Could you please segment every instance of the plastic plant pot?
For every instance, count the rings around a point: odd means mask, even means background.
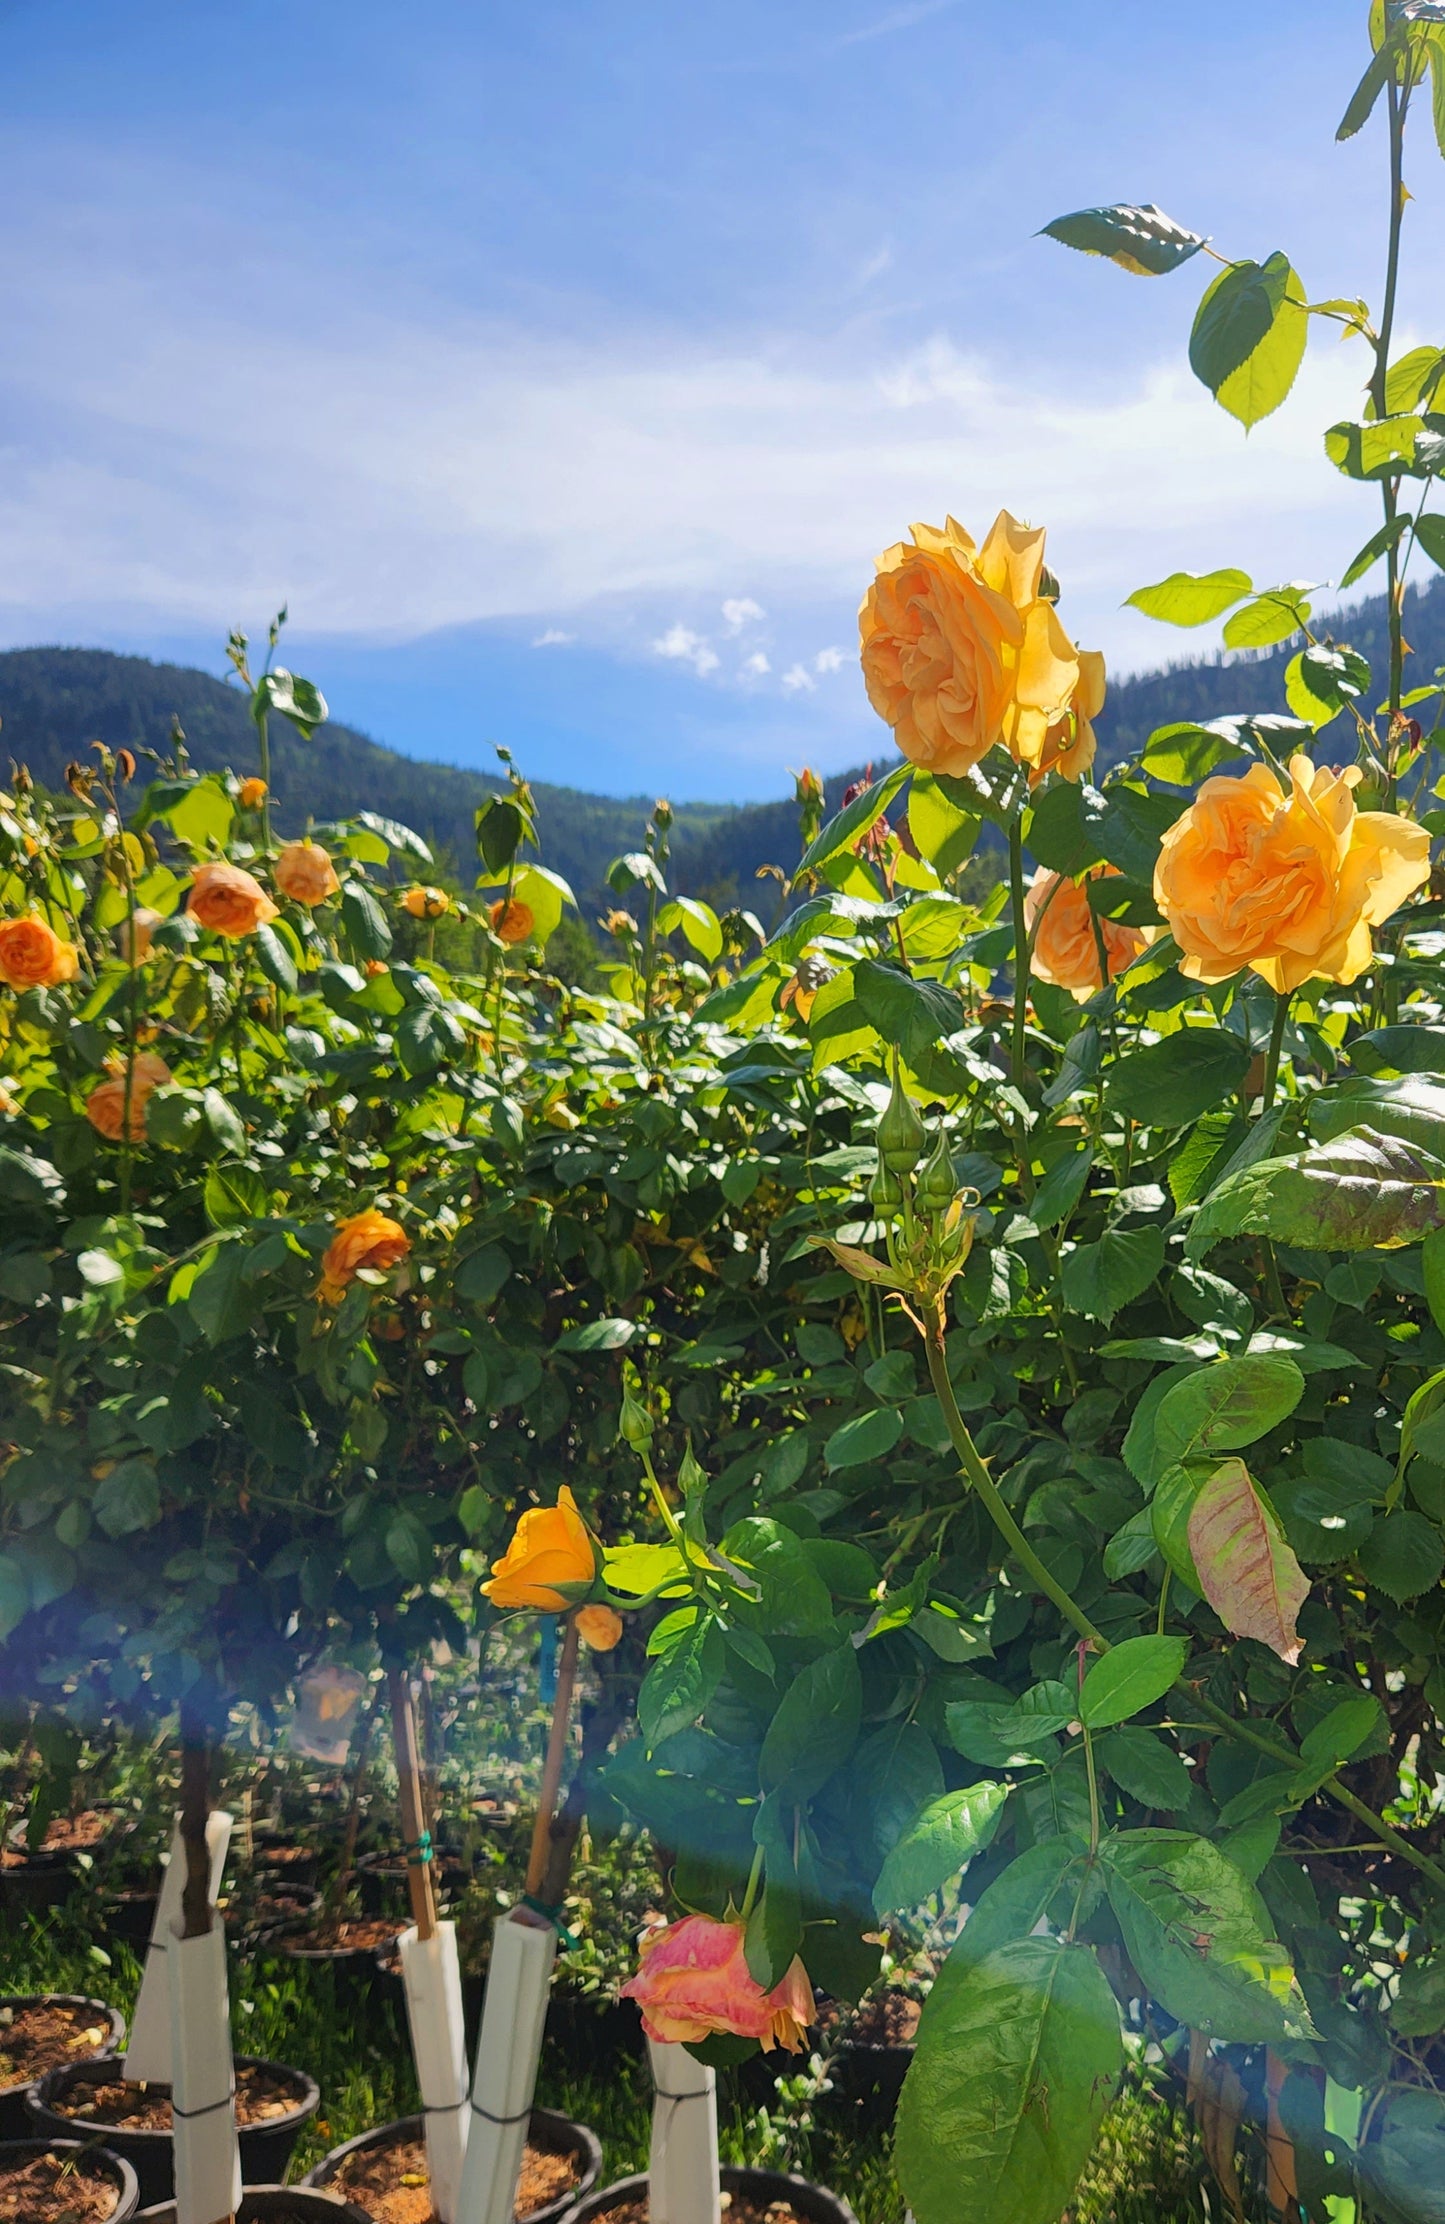
[[[234,2224],[372,2224],[364,2211],[327,2193],[307,2186],[249,2186],[244,2192]],[[172,2200],[139,2212],[136,2224],[177,2224],[177,2208]]]
[[[82,2059],[100,2059],[114,2056],[122,2046],[126,2028],[124,2016],[108,2004],[88,1997],[58,1994],[0,1997],[0,2010],[20,2011],[44,2005],[79,2011],[84,2018],[84,2028],[101,2025],[106,2035],[91,2055]],[[0,2142],[28,2141],[31,2136],[31,2118],[25,2102],[27,2093],[36,2080],[26,2079],[0,2087]],[[78,2057],[68,2053],[63,2060],[68,2066]]]
[[[775,2203],[786,2203],[805,2224],[858,2224],[854,2211],[838,2194],[796,2176],[762,2169],[724,2167],[720,2171],[721,2191],[754,2207],[761,2217]],[[645,2173],[620,2180],[577,2200],[565,2214],[562,2224],[603,2224],[611,2210],[639,2202],[648,2203],[650,2181]]]
[[[546,2109],[534,2108],[530,2114],[527,2142],[531,2147],[573,2158],[579,2182],[555,2200],[527,2212],[522,2224],[560,2224],[594,2188],[602,2170],[602,2148],[592,2129]],[[419,2115],[396,2121],[356,2137],[333,2150],[301,2181],[304,2185],[324,2189],[333,2184],[352,2155],[388,2145],[401,2145],[424,2138],[424,2119]]]
[[[79,1877],[78,1863],[72,1853],[38,1853],[14,1858],[13,1863],[0,1868],[0,1921],[17,1928],[31,1915],[40,1915],[63,1904],[75,1890]]]
[[[116,2204],[105,2224],[129,2224],[138,2212],[139,2188],[135,2171],[125,2158],[108,2149],[73,2140],[31,2139],[0,2143],[0,2185],[6,2174],[32,2157],[47,2154],[71,2157],[85,2173],[104,2176],[115,2188]]]

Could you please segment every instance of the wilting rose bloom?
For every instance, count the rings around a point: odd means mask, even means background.
[[[440,888],[416,886],[408,890],[403,898],[403,907],[411,917],[420,920],[433,920],[446,914],[450,907],[450,900],[446,892]]]
[[[747,1969],[744,1924],[695,1915],[648,1934],[641,1943],[639,1973],[621,1988],[621,1996],[639,2001],[645,2033],[658,2043],[696,2043],[713,2034],[732,2034],[796,2052],[817,2012],[811,1986],[802,1962],[795,1957],[780,1984],[766,1993]]]
[[[512,946],[525,942],[534,932],[535,920],[531,907],[515,898],[499,900],[491,906],[489,914],[492,930],[505,945]]]
[[[493,1563],[491,1578],[480,1587],[497,1608],[560,1612],[573,1603],[556,1585],[590,1585],[596,1576],[596,1556],[592,1538],[578,1511],[570,1487],[562,1485],[556,1506],[532,1508],[522,1514],[504,1556]]]
[[[1093,722],[1103,710],[1106,694],[1105,660],[1099,651],[1078,650],[1079,678],[1065,715],[1048,727],[1041,755],[1031,768],[1030,785],[1035,786],[1051,771],[1070,781],[1079,781],[1091,767],[1098,747]]]
[[[399,1223],[374,1208],[369,1208],[339,1224],[322,1260],[322,1278],[318,1293],[324,1302],[335,1306],[360,1270],[389,1271],[407,1257],[411,1247],[409,1237]]]
[[[155,928],[161,923],[162,915],[149,907],[137,906],[133,915],[120,923],[116,937],[121,956],[132,966],[142,963],[150,953]]]
[[[584,1606],[576,1613],[576,1624],[579,1635],[591,1650],[605,1652],[614,1649],[620,1641],[624,1631],[622,1617],[616,1610],[604,1604],[597,1603]]]
[[[1042,593],[1044,532],[1022,526],[1002,511],[981,547],[951,518],[942,530],[917,524],[911,540],[884,551],[859,614],[864,681],[872,706],[892,728],[902,755],[921,767],[946,775],[962,775],[1001,741],[1020,762],[1037,765],[1074,696],[1081,675],[1078,653]]]
[[[251,873],[223,861],[208,861],[199,866],[193,874],[187,908],[204,928],[229,938],[243,938],[278,916],[277,908]]]
[[[1087,899],[1086,885],[1041,867],[1032,877],[1025,896],[1025,921],[1031,934],[1037,922],[1031,965],[1035,977],[1069,991],[1082,1002],[1102,986],[1095,920]],[[1146,937],[1138,930],[1101,918],[1097,921],[1111,980],[1122,972],[1146,946]],[[1106,866],[1086,877],[1091,880],[1117,876],[1117,868]]]
[[[308,838],[289,843],[280,850],[273,867],[273,879],[278,890],[288,898],[309,908],[317,906],[336,893],[341,885],[328,852]]]
[[[1351,983],[1371,964],[1371,931],[1429,878],[1429,835],[1403,816],[1356,810],[1353,793],[1361,771],[1318,767],[1300,754],[1290,761],[1287,789],[1269,767],[1254,764],[1244,776],[1216,776],[1204,781],[1193,804],[1164,836],[1154,879],[1154,894],[1183,953],[1181,971],[1189,978],[1210,983],[1227,980],[1247,966],[1278,992],[1291,992],[1313,977]]]
[[[120,1141],[126,1133],[131,1143],[142,1143],[146,1138],[146,1107],[155,1089],[169,1083],[172,1077],[166,1062],[156,1054],[145,1052],[137,1054],[130,1067],[129,1090],[129,1121],[127,1130],[127,1079],[124,1061],[108,1060],[108,1076],[87,1097],[85,1109],[87,1118],[95,1131],[110,1141]]]
[[[251,776],[242,781],[239,788],[239,801],[242,808],[249,810],[257,809],[266,798],[268,791],[267,783],[259,777]]]
[[[33,913],[0,922],[0,977],[16,992],[61,985],[75,978],[79,958],[73,945],[59,936],[46,921]]]

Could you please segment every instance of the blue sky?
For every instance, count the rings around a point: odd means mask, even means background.
[[[1200,280],[1137,281],[1033,237],[1052,214],[1107,199],[1152,199],[1236,255],[1288,249],[1313,297],[1377,292],[1383,196],[1377,131],[1337,149],[1332,129],[1365,58],[1363,0],[1214,0],[899,0],[536,0],[528,10],[479,0],[0,0],[4,171],[0,643],[99,643],[221,668],[224,632],[290,602],[290,655],[349,721],[412,753],[481,764],[505,740],[534,775],[610,791],[739,798],[783,792],[789,765],[837,769],[887,745],[856,674],[856,608],[879,548],[950,510],[981,533],[1001,503],[1047,525],[1071,629],[1127,670],[1200,645],[1119,610],[1130,588],[1175,568],[1241,563],[1261,581],[1338,575],[1375,518],[1320,457],[1322,426],[1354,410],[1364,357],[1318,339],[1292,402],[1246,439],[1191,382],[1182,355]],[[1419,131],[1404,337],[1428,338],[1445,271],[1445,166]]]

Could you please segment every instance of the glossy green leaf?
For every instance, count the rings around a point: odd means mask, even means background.
[[[1120,1641],[1090,1667],[1083,1682],[1078,1709],[1080,1718],[1089,1730],[1103,1730],[1125,1721],[1161,1699],[1180,1678],[1188,1651],[1183,1639],[1166,1636],[1143,1636]]]
[[[1151,586],[1140,588],[1126,598],[1126,604],[1157,620],[1183,627],[1193,627],[1210,622],[1254,591],[1250,575],[1236,569],[1222,569],[1203,574],[1177,572]]]
[[[957,2224],[960,2217],[986,2217],[989,2224],[1054,2224],[1069,2202],[1117,2087],[1123,2060],[1118,2008],[1092,1951],[1049,1938],[1027,1938],[1000,1945],[969,1969],[965,1980],[929,2000],[900,2104],[896,2155],[901,2190],[918,2224]]]
[[[1185,1248],[1189,1257],[1198,1258],[1225,1237],[1252,1232],[1307,1249],[1358,1251],[1415,1242],[1429,1230],[1445,1224],[1445,1163],[1420,1147],[1360,1125],[1324,1144],[1275,1159],[1266,1159],[1226,1176],[1198,1211]]]
[[[1104,1771],[1122,1790],[1145,1807],[1178,1813],[1189,1805],[1194,1789],[1192,1774],[1165,1738],[1142,1726],[1131,1724],[1109,1730],[1097,1742],[1096,1755]]]
[[[1411,1510],[1399,1510],[1376,1521],[1357,1553],[1358,1565],[1368,1581],[1399,1604],[1433,1590],[1445,1569],[1445,1550],[1438,1528],[1423,1515]]]
[[[1143,1830],[1107,1837],[1102,1848],[1110,1900],[1132,1963],[1150,1992],[1171,2016],[1207,2036],[1236,2042],[1275,2045],[1309,2033],[1309,2016],[1288,1955],[1275,1937],[1262,1899],[1241,1873],[1211,1842],[1187,1832]]]
[[[1140,758],[1143,769],[1154,778],[1175,785],[1195,786],[1222,764],[1254,752],[1241,736],[1239,722],[1225,720],[1206,725],[1188,721],[1169,724],[1153,731]]]
[[[1288,395],[1304,353],[1309,328],[1303,286],[1284,255],[1276,251],[1265,263],[1239,262],[1222,271],[1206,290],[1195,319],[1189,349],[1191,368],[1220,403],[1248,429],[1274,411]]]
[[[807,874],[815,872],[841,852],[848,849],[873,827],[908,778],[911,768],[906,762],[894,769],[875,785],[864,790],[825,824],[803,855],[794,875],[795,887]]]
[[[903,1432],[903,1419],[894,1408],[880,1408],[856,1416],[844,1423],[829,1436],[824,1447],[825,1465],[830,1473],[842,1471],[883,1458],[896,1446]]]
[[[849,1640],[804,1667],[789,1686],[764,1736],[758,1767],[764,1791],[782,1790],[795,1805],[810,1799],[844,1763],[857,1740],[863,1693],[857,1654]]]
[[[1150,1046],[1126,1052],[1113,1064],[1106,1081],[1105,1104],[1145,1125],[1169,1128],[1184,1127],[1240,1089],[1250,1061],[1250,1048],[1241,1037],[1221,1028],[1186,1028]]]
[[[1115,204],[1073,212],[1056,218],[1042,228],[1042,234],[1077,251],[1110,259],[1121,268],[1135,275],[1166,275],[1179,267],[1204,247],[1206,239],[1177,224],[1154,205]]]
[[[638,1690],[637,1723],[649,1754],[667,1739],[694,1724],[720,1681],[724,1663],[721,1639],[710,1617],[701,1617],[693,1623],[684,1638],[651,1668]]]
[[[984,1781],[933,1799],[915,1815],[886,1858],[874,1888],[874,1909],[879,1916],[916,1908],[959,1874],[971,1858],[991,1842],[1010,1791],[1008,1785]]]
[[[1107,1229],[1096,1243],[1078,1245],[1064,1256],[1060,1269],[1060,1287],[1068,1309],[1086,1317],[1111,1321],[1116,1313],[1142,1295],[1156,1279],[1165,1259],[1164,1230],[1151,1224],[1139,1229]]]
[[[1267,1433],[1294,1410],[1304,1392],[1304,1376],[1295,1362],[1287,1357],[1260,1355],[1224,1359],[1190,1374],[1167,1390],[1157,1410],[1154,1425],[1154,1455],[1157,1469],[1188,1459],[1205,1459],[1223,1451],[1240,1450]]]
[[[1312,610],[1306,591],[1291,585],[1262,592],[1233,615],[1223,629],[1224,645],[1232,649],[1257,649],[1272,646],[1290,637],[1307,622]]]
[[[1339,584],[1342,589],[1350,586],[1366,575],[1376,562],[1399,542],[1409,528],[1410,520],[1408,513],[1401,513],[1379,528],[1363,545],[1341,576]]]

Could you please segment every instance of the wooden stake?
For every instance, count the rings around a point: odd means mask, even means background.
[[[183,1934],[187,1939],[207,1934],[211,1929],[213,1913],[210,1896],[210,1853],[206,1835],[210,1809],[210,1758],[204,1725],[183,1707],[181,1721],[182,1766],[180,1826],[186,1865],[182,1902]]]
[[[388,1681],[396,1765],[399,1779],[401,1818],[407,1843],[408,1883],[412,1914],[419,1938],[426,1941],[435,1935],[437,1920],[432,1862],[417,1859],[427,1828],[421,1790],[414,1714],[408,1674],[403,1668],[388,1669]]]
[[[536,1818],[533,1829],[525,1888],[528,1895],[538,1897],[546,1877],[551,1839],[551,1827],[556,1810],[565,1756],[578,1660],[579,1642],[575,1611],[567,1616],[559,1664],[557,1685]]]

